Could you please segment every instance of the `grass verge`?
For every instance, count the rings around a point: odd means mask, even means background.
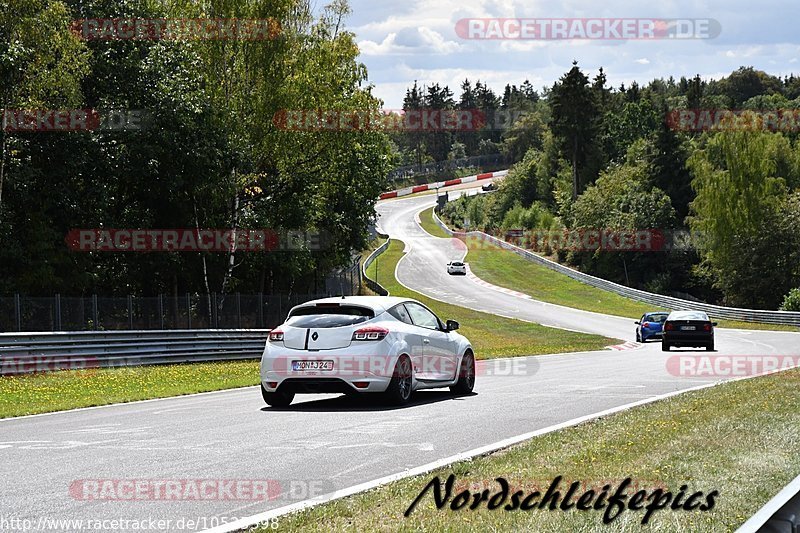
[[[395,482],[374,490],[281,518],[280,529],[288,531],[326,531],[337,530],[368,531],[569,531],[596,532],[649,529],[653,531],[733,531],[800,472],[800,454],[795,453],[800,442],[800,413],[796,408],[800,386],[800,371],[792,370],[769,376],[731,383],[689,393],[536,438],[471,461],[459,462],[431,473]],[[646,527],[641,522],[647,510],[624,510],[609,526],[602,523],[604,509],[587,511],[538,509],[523,511],[488,510],[485,501],[476,511],[467,507],[454,511],[448,505],[438,510],[429,491],[407,519],[403,513],[435,475],[444,482],[451,473],[457,476],[455,495],[464,488],[489,489],[491,496],[499,491],[498,477],[505,478],[514,490],[545,492],[555,476],[562,476],[561,496],[573,481],[582,482],[577,495],[594,486],[598,493],[607,482],[613,492],[624,477],[634,479],[628,497],[642,488],[650,494],[657,488],[671,491],[674,498],[682,485],[688,485],[683,502],[695,491],[719,491],[714,508],[708,511],[663,509],[652,514]]]
[[[0,377],[0,418],[34,414],[148,399],[169,397],[255,385],[259,383],[259,362],[254,360],[189,364],[61,371],[28,375]],[[478,358],[563,352],[596,350],[617,342],[613,339],[564,331],[476,312],[431,300],[403,288],[394,278],[394,268],[402,254],[403,244],[394,240],[390,247],[370,269],[370,275],[375,276],[376,263],[380,264],[378,281],[395,295],[403,295],[420,299],[440,315],[460,321],[463,325],[462,332],[472,339]]]
[[[25,375],[0,377],[0,418],[33,414],[140,400],[175,396],[255,385],[259,384],[259,362],[254,360],[147,366],[119,368],[104,368],[80,370],[69,370]]]
[[[405,288],[394,277],[395,267],[403,255],[404,245],[402,241],[392,240],[387,250],[372,263],[367,271],[369,277],[376,280],[394,296],[410,297],[420,301],[429,307],[444,320],[453,319],[459,322],[461,326],[460,332],[470,339],[478,358],[487,358],[522,355],[529,355],[598,350],[610,344],[618,344],[618,340],[605,337],[557,329],[471,310],[458,306],[437,301]]]
[[[583,310],[620,316],[627,316],[637,319],[646,312],[659,310],[653,306],[587,285],[543,266],[527,260],[509,251],[477,239],[467,239],[466,243],[469,249],[467,260],[473,273],[488,282],[525,293],[538,300]],[[785,325],[777,325],[717,319],[720,327],[744,329],[765,330],[798,331],[796,327]],[[450,238],[432,219],[433,207],[420,213],[421,226],[432,235],[445,238]]]

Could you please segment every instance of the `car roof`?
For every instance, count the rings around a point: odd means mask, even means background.
[[[672,311],[669,315],[669,320],[708,320],[708,316],[705,312],[701,311],[692,311]]]
[[[655,311],[653,312],[647,312],[643,314],[647,316],[656,315],[669,315],[670,313],[666,311]]]
[[[332,303],[358,305],[372,309],[376,315],[382,313],[400,303],[415,300],[407,298],[388,296],[347,296],[343,297],[339,296],[308,301],[298,305],[295,308],[315,305],[319,303]]]

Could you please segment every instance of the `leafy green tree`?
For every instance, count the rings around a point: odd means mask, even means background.
[[[610,162],[621,162],[625,155],[627,148],[638,139],[648,138],[665,122],[649,100],[639,100],[625,103],[620,111],[610,112],[603,117],[602,126],[602,140],[605,152]]]
[[[781,303],[780,309],[786,311],[793,311],[795,312],[800,311],[800,288],[792,288],[789,292],[785,297],[782,304]]]
[[[675,226],[675,215],[668,196],[660,189],[648,186],[649,177],[646,165],[626,163],[603,172],[595,184],[591,186],[578,198],[572,209],[571,230],[617,231],[660,230],[667,232]],[[583,269],[613,280],[636,285],[645,283],[656,273],[668,273],[669,269],[663,258],[663,252],[645,251],[619,251],[599,248],[592,252],[579,252],[571,254],[570,260],[580,265]]]
[[[767,95],[781,92],[783,88],[781,80],[762,71],[753,68],[744,66],[736,70],[729,76],[719,81],[719,90],[732,101],[732,107],[738,107],[751,98],[760,95]]]
[[[559,140],[564,157],[570,161],[572,166],[572,199],[576,200],[584,185],[593,182],[597,163],[594,159],[594,149],[597,132],[597,106],[594,94],[589,86],[589,81],[574,61],[573,68],[554,85],[550,97],[552,112],[551,129]]]
[[[666,192],[670,199],[679,221],[683,221],[689,211],[689,205],[694,198],[694,192],[691,186],[691,175],[686,166],[688,155],[683,143],[678,134],[669,127],[664,120],[657,128],[653,140],[649,161],[652,178],[651,182]]]
[[[715,134],[704,149],[696,151],[689,159],[688,164],[694,176],[692,185],[697,195],[691,206],[692,214],[689,218],[691,228],[704,236],[701,245],[703,267],[708,269],[728,303],[735,305],[757,305],[776,301],[775,290],[782,296],[788,290],[785,283],[777,283],[772,277],[779,272],[786,255],[780,252],[787,246],[770,241],[786,200],[786,179],[776,174],[777,166],[776,155],[782,135],[757,131],[735,130]],[[743,261],[749,264],[757,264],[762,277],[754,276],[752,268],[745,272],[740,268]],[[776,250],[763,249],[767,242],[778,245]],[[782,274],[791,277],[791,270]]]
[[[421,167],[425,152],[424,136],[421,131],[410,131],[401,135],[400,138],[404,140],[406,145],[412,150],[415,155],[417,165]],[[403,103],[403,109],[407,112],[419,112],[423,108],[424,102],[423,90],[419,88],[415,79],[413,87],[407,90]]]
[[[527,113],[514,123],[503,135],[504,138],[502,148],[503,152],[514,162],[521,160],[529,149],[534,149],[541,150],[543,147],[545,132],[548,131],[547,119],[544,110],[538,105],[536,110]]]
[[[448,154],[448,159],[453,160],[462,159],[466,157],[466,148],[464,144],[458,141],[454,141]]]
[[[88,70],[88,50],[70,30],[71,19],[68,8],[62,2],[50,0],[15,0],[0,4],[0,110],[39,109],[74,108],[81,99],[81,82]],[[5,115],[0,132],[0,218],[2,222],[2,196],[9,145],[14,142],[6,131]]]

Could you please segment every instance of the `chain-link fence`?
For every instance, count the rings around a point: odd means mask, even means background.
[[[115,330],[271,328],[282,323],[291,307],[310,300],[331,296],[359,294],[361,286],[360,264],[356,263],[352,266],[329,274],[326,278],[326,292],[317,294],[203,294],[162,295],[145,297],[137,296],[108,297],[95,295],[76,297],[56,295],[49,297],[34,297],[17,294],[0,298],[0,332]]]
[[[507,163],[507,157],[502,154],[491,154],[487,155],[482,155],[465,158],[429,163],[421,165],[412,165],[399,167],[389,172],[388,177],[390,181],[394,181],[421,175],[425,175],[444,172],[448,170],[453,170],[471,167],[480,167],[495,166]]]

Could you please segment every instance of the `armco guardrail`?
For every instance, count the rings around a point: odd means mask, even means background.
[[[800,475],[792,481],[739,528],[735,533],[797,533],[800,529]]]
[[[383,237],[388,239],[384,243],[371,253],[369,257],[364,261],[362,274],[367,287],[374,292],[382,296],[387,296],[389,295],[388,291],[384,288],[375,280],[368,277],[366,273],[367,269],[377,257],[381,254],[388,248],[390,241],[387,236],[381,235]]]
[[[400,197],[420,192],[467,183],[488,179],[506,176],[509,170],[500,170],[502,171],[491,172],[460,178],[408,187],[393,191],[382,193],[379,198],[381,200]]]
[[[622,285],[589,275],[547,259],[539,255],[482,232],[476,231],[457,233],[449,229],[434,212],[433,219],[448,234],[463,237],[474,237],[491,242],[496,245],[513,252],[526,259],[544,266],[583,283],[662,308],[673,310],[701,310],[716,318],[763,323],[800,326],[800,312],[741,309],[719,306],[651,293]]]
[[[74,369],[151,365],[159,364],[254,359],[261,357],[270,329],[239,329],[235,330],[164,330],[10,333],[0,333],[0,374],[6,375]]]

